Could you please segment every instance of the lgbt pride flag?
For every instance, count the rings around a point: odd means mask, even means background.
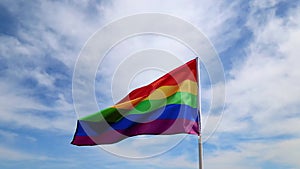
[[[198,105],[197,60],[194,59],[175,69],[149,84],[140,88],[134,90],[115,105],[85,117],[81,118],[77,121],[77,128],[71,144],[82,146],[87,145],[109,144],[118,142],[128,137],[139,135],[144,135],[148,134],[155,135],[163,135],[185,133],[190,134],[199,135],[199,120]]]

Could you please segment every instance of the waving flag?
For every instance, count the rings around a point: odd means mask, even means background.
[[[200,130],[198,121],[198,94],[197,71],[197,63],[196,59],[194,59],[175,69],[149,84],[140,88],[134,90],[128,94],[128,95],[115,105],[91,115],[82,118],[77,121],[77,128],[73,139],[72,144],[81,146],[88,145],[110,144],[118,142],[128,137],[139,135],[164,135],[184,133],[198,135]]]

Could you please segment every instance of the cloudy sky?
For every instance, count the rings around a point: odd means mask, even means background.
[[[0,7],[0,168],[8,169],[17,168],[59,168],[126,168],[197,168],[198,161],[197,137],[180,135],[179,142],[177,136],[162,136],[147,138],[132,138],[111,147],[77,147],[70,144],[78,117],[74,110],[72,94],[72,78],[77,58],[82,48],[93,34],[102,27],[120,18],[134,14],[154,12],[172,15],[188,21],[199,29],[210,40],[219,56],[224,67],[226,82],[226,98],[224,110],[219,109],[211,115],[217,118],[222,117],[217,129],[204,143],[204,168],[217,169],[221,168],[244,169],[252,168],[293,169],[300,168],[299,154],[300,150],[300,72],[297,65],[300,61],[297,50],[300,44],[300,2],[279,0],[225,1],[134,1],[125,0],[107,1],[84,1],[80,2],[66,1],[19,1],[1,0]],[[164,37],[144,36],[130,39],[118,46],[106,56],[106,61],[99,65],[95,86],[95,91],[100,109],[112,104],[110,75],[114,72],[119,62],[132,52],[152,48],[160,49],[174,54],[183,62],[195,57],[176,43]],[[124,92],[149,82],[163,73],[158,71],[144,71]],[[209,113],[211,90],[218,90],[218,86],[207,87],[208,82],[203,78],[203,114]],[[114,92],[120,89],[125,86],[116,86]],[[176,145],[169,147],[169,143],[176,143]],[[138,159],[132,157],[144,157]]]

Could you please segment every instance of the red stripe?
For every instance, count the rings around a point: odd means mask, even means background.
[[[181,83],[181,82],[185,80],[189,80],[197,82],[197,70],[196,59],[194,59],[190,61],[179,67],[175,69],[163,76],[151,83],[147,85],[140,88],[136,89],[131,92],[121,100],[118,104],[124,102],[135,99],[139,97],[145,98],[150,94],[156,89],[162,86],[169,85],[177,85]]]
[[[111,130],[104,133],[98,136],[75,136],[73,142],[72,140],[72,144],[80,146],[90,145],[109,144],[115,143],[120,141],[126,138],[138,135],[146,134],[153,135],[166,135],[184,133],[196,135],[199,135],[199,130],[198,123],[194,121],[190,121],[185,119],[177,119],[175,120],[156,120],[154,125],[154,123],[153,122],[140,124],[131,129],[121,130],[115,131],[117,130]],[[166,127],[161,127],[164,126]]]

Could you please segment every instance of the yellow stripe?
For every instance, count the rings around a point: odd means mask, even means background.
[[[132,109],[136,103],[137,103],[144,100],[157,100],[166,98],[176,93],[177,92],[183,92],[190,93],[194,95],[196,95],[198,94],[198,90],[197,83],[193,81],[189,80],[186,80],[184,81],[178,85],[168,86],[162,86],[153,91],[148,97],[144,99],[141,97],[137,98],[133,100],[128,101],[112,106],[113,107],[119,109]]]
[[[177,92],[185,92],[190,93],[196,95],[198,94],[198,90],[197,83],[193,81],[189,80],[186,80],[181,83],[181,84],[174,86],[163,86],[158,88],[154,91],[146,98],[143,100],[156,100],[166,98],[176,93]]]
[[[131,109],[135,106],[132,106],[139,102],[143,100],[143,98],[141,97],[139,97],[133,100],[130,100],[116,105],[112,106],[113,108],[122,109]]]

